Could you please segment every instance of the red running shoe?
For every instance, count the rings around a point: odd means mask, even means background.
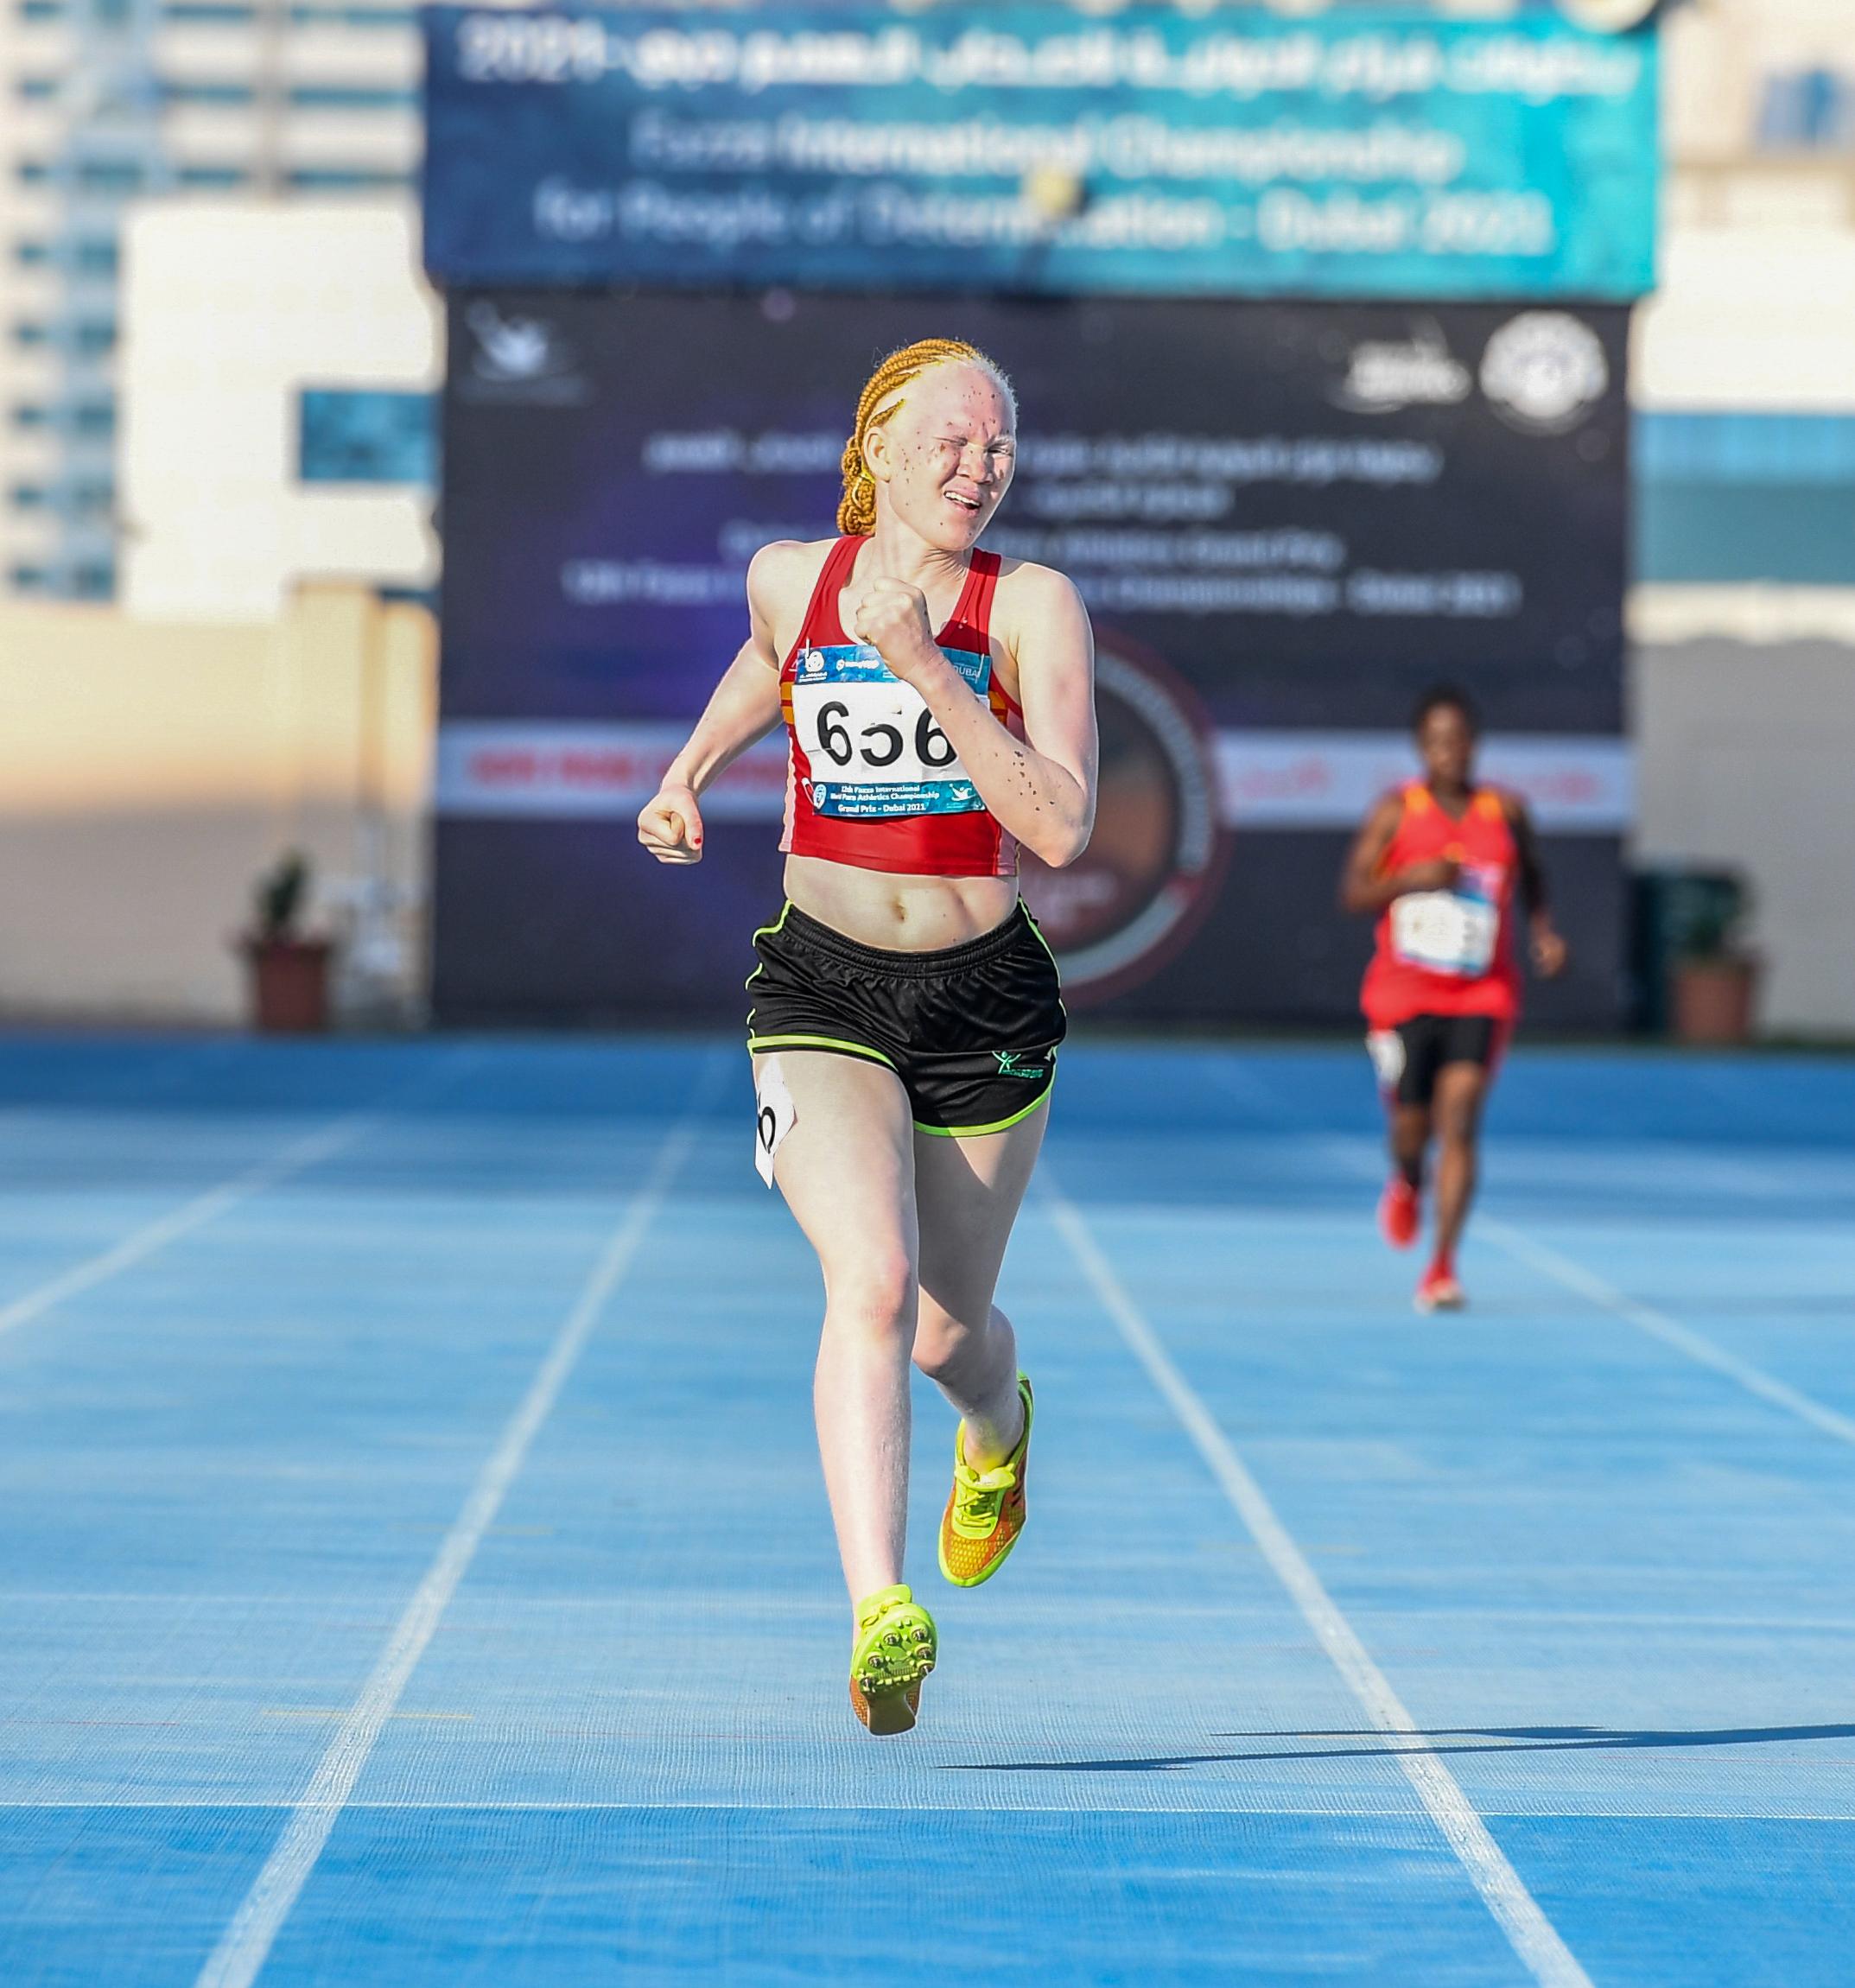
[[[1386,1185],[1378,1209],[1378,1221],[1382,1234],[1390,1246],[1399,1248],[1408,1248],[1418,1239],[1421,1212],[1420,1194],[1401,1174],[1394,1173]]]
[[[1420,1281],[1413,1296],[1413,1306],[1419,1312],[1428,1313],[1441,1310],[1456,1311],[1466,1306],[1466,1295],[1451,1265],[1441,1261],[1432,1264]]]

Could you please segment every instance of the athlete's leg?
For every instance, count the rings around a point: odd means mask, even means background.
[[[815,1407],[822,1462],[852,1604],[903,1580],[910,1429],[909,1362],[915,1337],[917,1239],[912,1128],[908,1102],[899,1079],[885,1065],[843,1055],[781,1050],[778,1056],[797,1114],[774,1158],[775,1179],[818,1256],[825,1284],[826,1310],[815,1377]]]
[[[1452,1265],[1477,1184],[1479,1122],[1488,1085],[1489,1072],[1479,1062],[1455,1061],[1445,1064],[1438,1074],[1433,1110],[1440,1150],[1437,1172],[1435,1252],[1439,1264]]]
[[[1412,1190],[1421,1190],[1426,1155],[1433,1133],[1433,1107],[1427,1103],[1407,1103],[1394,1101],[1389,1113],[1389,1147],[1394,1166]]]
[[[1038,1158],[1048,1115],[1046,1104],[1004,1132],[958,1140],[917,1132],[914,1152],[916,1201],[919,1219],[919,1303],[914,1362],[936,1384],[967,1423],[962,1445],[965,1460],[976,1470],[988,1470],[1007,1458],[1024,1432],[1013,1328],[992,1299],[1010,1233]]]

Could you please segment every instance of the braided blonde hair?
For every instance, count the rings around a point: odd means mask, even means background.
[[[1015,410],[1015,400],[1007,378],[997,365],[971,344],[955,340],[927,338],[892,353],[879,365],[863,390],[858,403],[854,433],[846,446],[842,460],[843,494],[837,512],[838,530],[845,535],[867,537],[875,526],[875,483],[865,457],[865,441],[871,429],[884,425],[905,402],[902,397],[883,405],[898,389],[934,367],[952,364],[975,365],[993,379]]]

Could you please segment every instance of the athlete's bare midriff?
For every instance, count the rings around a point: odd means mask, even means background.
[[[859,868],[818,857],[791,854],[785,859],[785,884],[787,897],[797,908],[861,944],[909,953],[937,950],[966,943],[996,928],[1013,914],[1020,892],[1015,877],[942,877],[889,873]]]

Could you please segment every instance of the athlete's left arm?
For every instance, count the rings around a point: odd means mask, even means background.
[[[1094,824],[1097,761],[1092,630],[1078,593],[1065,577],[1045,567],[1014,563],[994,594],[993,628],[1017,664],[1026,738],[1014,738],[934,645],[924,595],[907,583],[885,578],[875,581],[855,619],[857,635],[877,648],[892,670],[917,689],[993,815],[1011,835],[1051,867],[1066,867],[1085,849]]]
[[[1545,874],[1534,829],[1524,803],[1516,794],[1502,793],[1502,803],[1518,856],[1520,892],[1528,914],[1530,950],[1534,966],[1542,978],[1553,978],[1564,969],[1568,955],[1567,944],[1552,924]]]

